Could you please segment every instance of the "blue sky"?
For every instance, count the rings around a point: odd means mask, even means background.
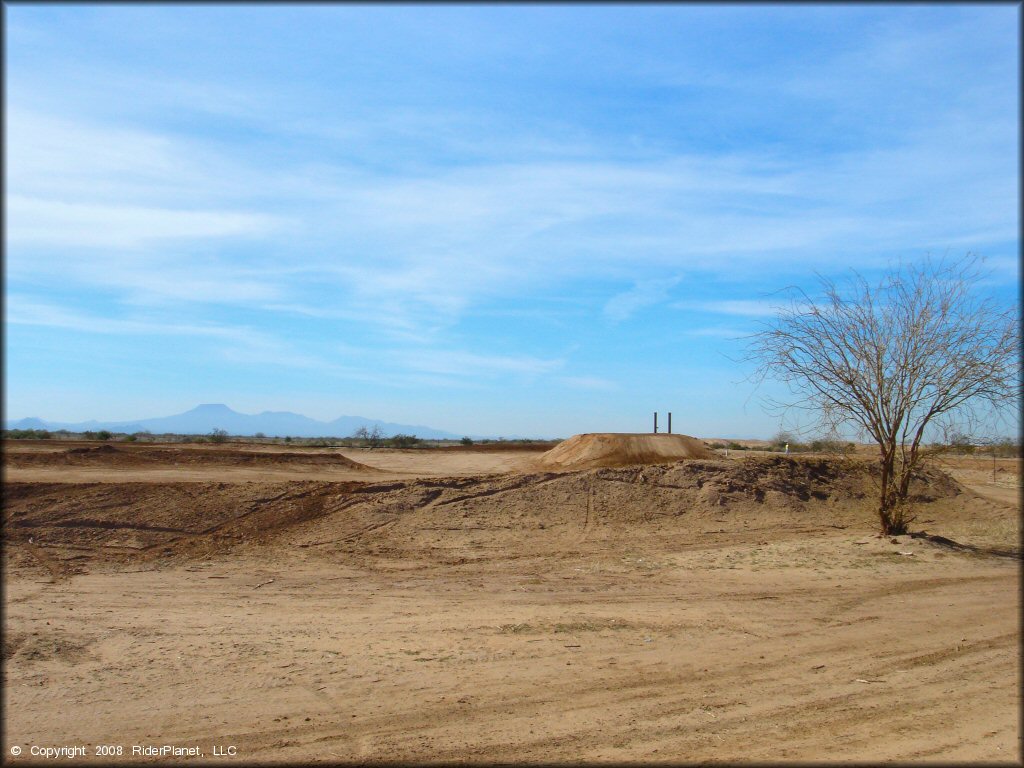
[[[587,431],[646,431],[653,411],[673,411],[674,430],[702,436],[768,437],[780,427],[759,405],[771,385],[755,390],[741,364],[742,338],[770,313],[774,291],[856,268],[869,276],[897,260],[974,252],[987,258],[988,290],[1008,304],[1017,303],[1019,272],[1019,7],[1012,5],[683,5],[632,6],[164,5],[6,5],[5,415],[64,421],[143,418],[180,412],[202,402],[223,402],[240,411],[291,410],[322,419],[359,415],[471,434],[561,436]]]

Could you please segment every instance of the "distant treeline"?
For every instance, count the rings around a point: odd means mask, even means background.
[[[724,449],[738,451],[754,450],[772,452],[783,452],[796,453],[816,453],[853,454],[856,449],[856,443],[833,438],[819,438],[805,442],[785,433],[780,433],[769,444],[755,447],[743,445],[734,441],[710,443],[712,449]],[[1008,437],[982,440],[959,435],[955,435],[946,442],[934,443],[930,447],[933,452],[953,453],[963,455],[982,455],[1008,458],[1021,456],[1021,443]]]
[[[711,443],[712,449],[724,449],[742,451],[753,450],[773,452],[786,452],[788,446],[789,453],[821,452],[826,453],[849,454],[855,452],[856,444],[852,442],[823,439],[817,439],[809,442],[789,441],[780,442],[776,441],[766,445],[754,447],[740,444],[734,441],[724,443],[720,442]]]
[[[284,444],[299,447],[317,447],[430,449],[439,447],[448,448],[483,446],[493,449],[504,448],[514,449],[518,448],[549,447],[557,441],[500,438],[475,440],[466,436],[458,440],[425,440],[414,435],[400,434],[385,436],[376,428],[369,430],[361,428],[349,437],[269,437],[260,432],[252,436],[233,436],[219,428],[205,434],[156,434],[146,431],[130,433],[119,433],[106,430],[75,432],[64,430],[51,431],[40,429],[10,429],[1,431],[3,439],[22,440],[46,440],[50,439],[113,442],[206,443]]]

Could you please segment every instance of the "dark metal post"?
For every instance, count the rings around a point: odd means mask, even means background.
[[[658,418],[657,420],[658,415],[657,412],[654,412],[654,428],[653,430],[656,435],[658,431]]]
[[[668,412],[668,419],[667,430],[668,434],[672,434],[672,416],[671,412]]]

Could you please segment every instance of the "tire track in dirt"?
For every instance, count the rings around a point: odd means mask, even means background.
[[[510,658],[478,673],[474,664],[458,674],[455,686],[472,690],[471,703],[462,707],[425,701],[416,691],[433,688],[439,680],[428,676],[413,683],[396,681],[388,711],[373,715],[364,712],[354,723],[346,713],[365,696],[348,685],[348,694],[340,699],[329,691],[324,696],[350,704],[333,721],[328,713],[339,705],[315,696],[328,709],[313,716],[313,723],[254,730],[227,729],[205,732],[204,739],[244,744],[247,758],[269,760],[288,754],[319,754],[330,748],[343,758],[476,760],[540,759],[575,760],[627,754],[635,756],[659,749],[661,754],[749,757],[750,753],[728,753],[719,742],[755,744],[766,737],[764,723],[795,723],[790,730],[771,725],[772,743],[782,742],[796,754],[821,754],[822,742],[807,738],[807,733],[822,733],[822,713],[828,713],[827,728],[837,729],[851,745],[867,730],[873,735],[885,716],[869,708],[891,709],[891,692],[872,686],[811,696],[802,682],[792,683],[795,669],[808,663],[779,648],[766,662],[736,663],[735,651],[721,649],[709,674],[696,667],[676,672],[653,663],[646,663],[639,652],[617,653],[620,672],[605,671],[602,677],[551,675],[550,668]],[[814,654],[849,654],[850,639],[821,629]],[[518,724],[546,723],[545,734],[512,737]],[[302,688],[309,696],[309,683],[283,681],[281,686],[264,689],[264,693]],[[768,700],[763,704],[741,692],[757,691]],[[451,682],[436,689],[454,696]],[[620,598],[619,605],[626,609],[634,600]],[[762,748],[762,756],[777,757],[778,753]]]
[[[50,575],[53,583],[60,582],[67,578],[68,574],[65,568],[52,560],[43,552],[42,548],[29,541],[22,543],[26,550]]]
[[[249,748],[268,757],[286,743],[300,751],[305,744],[334,749],[345,759],[372,756],[376,760],[563,760],[600,759],[616,753],[638,755],[659,748],[661,755],[712,756],[722,759],[779,758],[778,748],[749,748],[765,738],[764,723],[771,723],[772,745],[782,743],[790,755],[837,754],[822,751],[829,729],[844,741],[839,753],[862,756],[878,743],[877,730],[884,725],[905,731],[939,729],[953,713],[940,689],[921,697],[931,679],[958,680],[965,671],[972,680],[993,680],[1012,669],[1012,633],[999,636],[991,645],[1006,652],[983,662],[978,669],[965,667],[962,659],[936,656],[927,660],[933,674],[918,685],[902,685],[896,695],[906,713],[893,714],[893,684],[859,684],[850,673],[822,689],[809,669],[808,656],[835,659],[834,664],[861,669],[872,657],[872,644],[883,640],[881,636],[850,643],[851,624],[844,634],[822,629],[797,659],[778,647],[768,660],[735,664],[734,651],[720,651],[710,673],[695,666],[681,672],[643,661],[640,653],[617,653],[619,670],[583,678],[550,675],[550,668],[542,665],[524,673],[523,662],[511,658],[497,664],[486,677],[474,676],[472,667],[460,675],[461,687],[473,690],[470,704],[453,709],[450,703],[427,703],[396,682],[395,697],[409,701],[408,707],[393,707],[385,714],[360,716],[358,740],[348,725],[335,729],[321,722],[275,731],[264,740],[254,736]],[[566,731],[510,740],[514,723],[543,723],[551,730],[560,730],[551,723],[564,723]],[[988,692],[987,682],[961,689],[974,700]],[[432,688],[431,678],[425,678],[417,690]],[[731,753],[723,743],[747,745]],[[943,743],[954,744],[959,737],[953,732]],[[937,581],[932,588],[941,591],[949,585]],[[452,688],[437,688],[453,696]]]
[[[448,706],[432,707],[416,712],[394,712],[360,721],[362,740],[372,742],[374,759],[446,760],[597,759],[604,751],[627,746],[634,756],[659,747],[664,755],[701,755],[701,746],[710,742],[717,758],[750,758],[779,756],[777,751],[749,751],[750,739],[764,733],[760,722],[786,723],[785,727],[774,726],[775,736],[797,755],[805,744],[820,744],[820,739],[807,739],[807,734],[820,730],[823,711],[828,713],[828,727],[847,740],[847,748],[877,742],[877,729],[883,721],[893,728],[904,728],[921,719],[919,701],[916,713],[894,716],[887,706],[889,697],[880,690],[837,693],[786,706],[759,708],[746,700],[723,701],[719,695],[709,705],[701,692],[683,693],[701,681],[698,675],[661,675],[637,681],[608,680],[545,686],[542,693],[523,695],[520,687],[511,704],[499,686],[474,686],[474,702],[473,706],[460,711],[458,732],[466,742],[460,748],[448,732],[452,714]],[[332,732],[322,727],[299,727],[275,734],[266,741],[267,749],[279,745],[282,736],[291,744],[351,742],[351,731]],[[516,740],[514,749],[505,742],[510,721],[571,723],[571,732]],[[731,753],[714,744],[714,735],[726,735],[731,744],[747,744]],[[731,687],[743,681],[720,674],[717,685]],[[772,681],[754,681],[759,688]]]
[[[489,497],[512,492],[527,487],[535,488],[553,482],[563,480],[565,476],[555,473],[545,473],[538,475],[528,475],[509,481],[504,481],[500,487],[488,489],[474,493],[455,497],[437,502],[435,506],[442,506]]]

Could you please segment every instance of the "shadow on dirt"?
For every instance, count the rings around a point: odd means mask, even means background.
[[[908,533],[909,538],[922,539],[938,546],[955,551],[985,556],[1024,560],[1024,553],[1016,549],[985,547],[960,543],[946,537],[930,534],[925,531]]]

